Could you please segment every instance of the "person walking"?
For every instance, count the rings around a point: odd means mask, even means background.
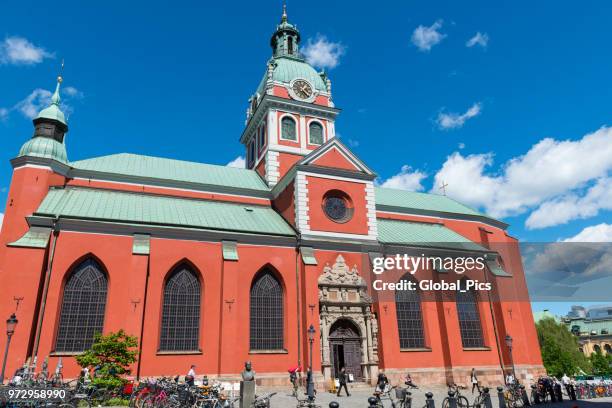
[[[475,388],[479,390],[480,389],[479,385],[479,381],[476,374],[475,368],[472,368],[470,377],[470,381],[472,385],[472,389],[471,391],[473,395],[474,391]]]
[[[344,366],[342,368],[339,373],[339,386],[338,390],[337,395],[339,398],[342,388],[344,387],[346,394],[347,398],[348,396],[349,398],[350,394],[347,387],[347,374]]]
[[[190,386],[194,386],[195,382],[195,378],[196,374],[195,371],[196,365],[191,365],[190,369],[187,374],[185,378],[185,382]]]

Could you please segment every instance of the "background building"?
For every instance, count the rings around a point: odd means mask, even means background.
[[[252,361],[260,383],[287,383],[289,366],[312,364],[318,381],[329,381],[344,365],[357,381],[373,382],[381,368],[395,381],[409,371],[417,383],[466,383],[474,367],[483,383],[501,383],[503,370],[514,368],[521,379],[544,372],[517,242],[505,232],[507,225],[446,197],[375,187],[376,174],[336,138],[335,119],[340,112],[333,102],[330,78],[310,66],[299,53],[300,33],[284,13],[270,41],[273,53],[249,102],[246,125],[240,139],[247,152],[246,169],[242,169],[123,153],[77,161],[68,160],[65,137],[69,127],[60,108],[59,81],[51,105],[34,118],[34,134],[11,162],[14,169],[0,239],[0,317],[16,311],[20,322],[14,336],[8,363],[9,373],[29,358],[50,356],[51,368],[63,356],[66,377],[75,377],[79,371],[73,356],[90,347],[94,333],[123,329],[139,338],[139,361],[132,370],[137,377],[184,373],[192,363],[211,377],[237,379],[246,359]],[[492,283],[493,295],[470,291],[448,298],[432,298],[418,292],[397,292],[386,298],[368,288],[373,258],[405,253],[457,257],[477,254],[488,259],[486,268],[469,270],[464,276]],[[396,278],[439,281],[455,277],[448,270],[422,269],[415,275]],[[512,356],[503,340],[508,334],[514,337]],[[316,335],[309,339],[310,326]],[[6,340],[0,336],[0,350]]]
[[[600,306],[588,308],[580,306],[572,306],[571,311],[562,319],[570,331],[578,337],[581,350],[585,355],[589,356],[594,352],[601,351],[604,355],[612,352],[612,306]]]

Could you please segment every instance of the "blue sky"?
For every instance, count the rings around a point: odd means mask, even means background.
[[[510,234],[527,241],[554,241],[572,238],[610,241],[612,236],[611,214],[612,126],[612,55],[608,50],[612,35],[609,26],[612,3],[601,1],[584,3],[548,1],[534,2],[388,2],[374,8],[371,2],[310,1],[288,1],[289,19],[301,29],[303,50],[318,64],[326,66],[332,80],[334,101],[341,110],[336,129],[343,140],[389,185],[438,193],[440,181],[447,181],[449,195],[511,223]],[[62,57],[66,60],[64,100],[70,112],[67,145],[69,161],[123,151],[226,165],[244,152],[238,140],[243,127],[248,99],[258,85],[270,54],[269,39],[281,15],[281,1],[249,2],[206,2],[106,1],[103,7],[86,6],[76,1],[39,2],[24,0],[4,4],[0,19],[0,126],[3,139],[0,160],[0,201],[4,204],[11,174],[10,160],[33,132],[29,115],[53,88]]]

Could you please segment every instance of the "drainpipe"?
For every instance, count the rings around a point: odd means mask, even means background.
[[[46,304],[52,271],[53,262],[55,253],[56,243],[59,232],[57,228],[57,223],[60,217],[56,217],[53,221],[52,228],[52,238],[49,259],[45,275],[46,273],[40,308],[38,315],[38,322],[35,334],[34,348],[32,354],[35,362],[37,361],[37,357],[42,327],[43,323]]]
[[[296,266],[295,270],[296,286],[296,296],[297,318],[297,352],[298,358],[297,365],[301,367],[301,327],[300,325],[301,321],[300,317],[301,313],[300,308],[300,291],[299,276],[300,254],[301,236],[299,232],[297,233],[296,248]]]
[[[149,253],[147,256],[147,262],[145,284],[145,288],[143,300],[143,307],[141,321],[141,326],[139,343],[138,356],[137,367],[136,380],[139,381],[140,379],[141,366],[142,354],[142,350],[144,331],[145,316],[147,301],[148,289],[150,273],[150,242],[149,245]]]
[[[493,328],[495,337],[496,345],[500,367],[502,371],[502,376],[505,380],[504,368],[503,364],[502,353],[499,342],[499,337],[497,329],[497,323],[493,306],[491,298],[491,294],[490,291],[487,291],[488,301],[493,322]],[[489,283],[488,278],[488,267],[485,267],[484,274],[485,279],[485,283]]]

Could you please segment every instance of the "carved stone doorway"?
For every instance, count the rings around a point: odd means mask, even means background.
[[[361,381],[362,379],[361,355],[362,357],[361,344],[361,337],[356,326],[350,321],[346,319],[338,319],[332,326],[330,330],[329,340],[329,344],[331,355],[332,371],[334,378],[338,378],[341,368],[346,367],[346,373],[352,375],[355,381]]]
[[[327,263],[318,279],[320,314],[320,324],[322,339],[321,359],[322,363],[322,369],[325,380],[330,380],[338,377],[339,370],[344,366],[349,373],[353,374],[354,380],[370,382],[374,380],[378,373],[378,326],[376,316],[371,310],[372,300],[368,294],[364,279],[360,276],[356,266],[350,268],[346,263],[342,255],[338,255],[332,267]]]

